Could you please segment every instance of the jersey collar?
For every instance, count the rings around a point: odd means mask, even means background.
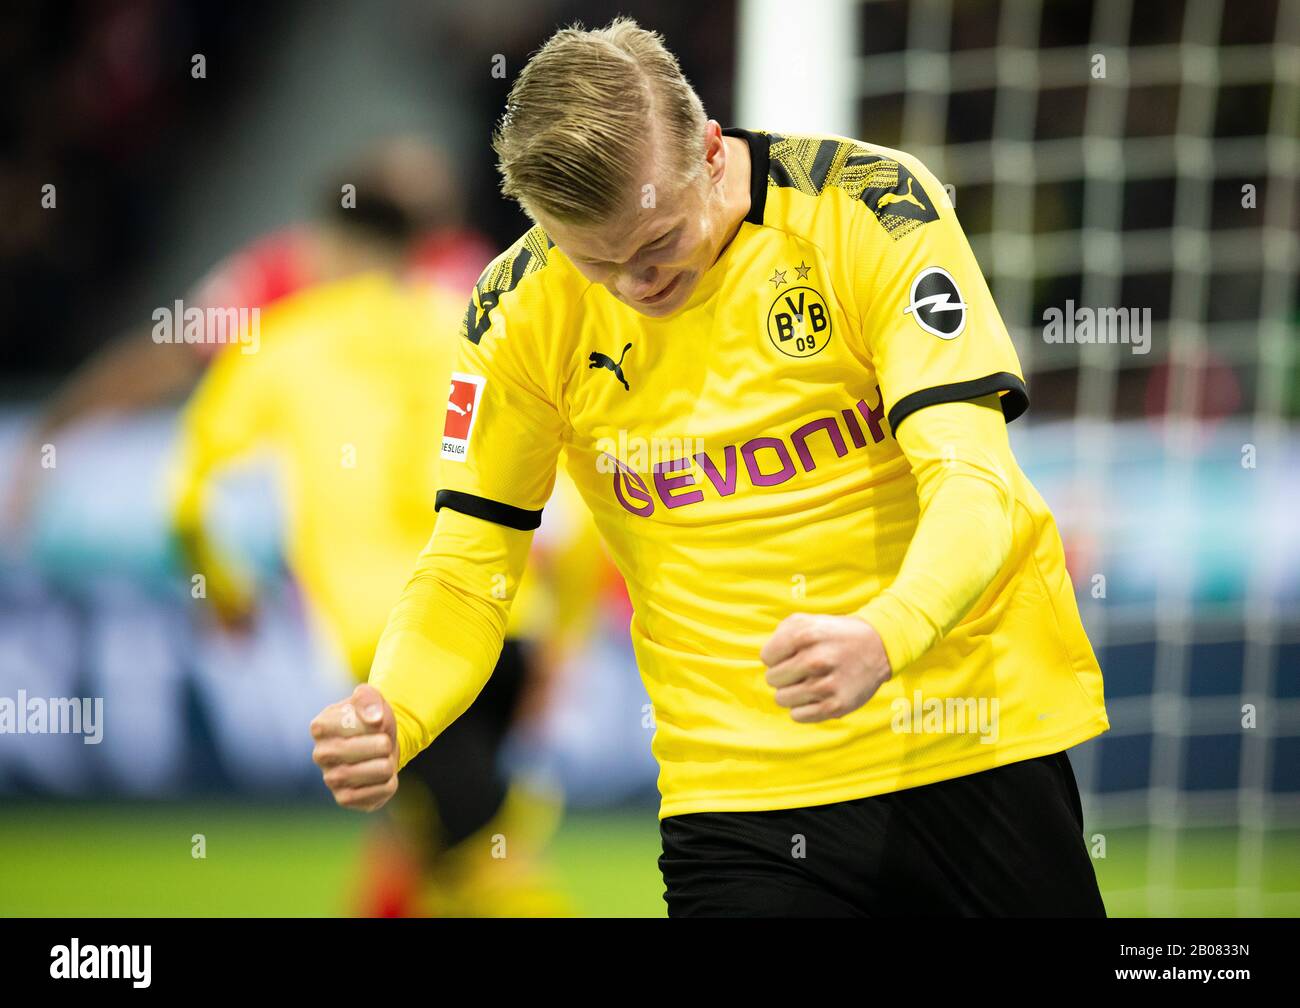
[[[762,227],[767,191],[770,139],[768,134],[740,129],[723,129],[723,135],[743,139],[749,147],[751,166],[750,193],[750,208],[743,222]],[[742,228],[722,251],[718,259],[701,278],[698,285],[680,311],[687,311],[695,308],[711,299],[720,287],[727,273],[735,248],[743,242]]]
[[[750,209],[744,221],[762,226],[765,207],[770,159],[770,135],[764,132],[756,132],[738,128],[726,128],[722,130],[724,136],[743,139],[749,147],[751,167],[750,192]]]

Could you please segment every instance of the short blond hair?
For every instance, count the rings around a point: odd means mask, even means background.
[[[509,91],[506,111],[491,140],[499,161],[503,194],[518,201],[531,217],[537,209],[556,219],[582,225],[602,223],[618,212],[631,193],[650,180],[635,179],[654,135],[675,163],[667,166],[675,181],[686,182],[703,166],[705,118],[704,107],[659,33],[643,29],[631,18],[618,18],[600,30],[585,30],[578,24],[557,31],[529,60]]]

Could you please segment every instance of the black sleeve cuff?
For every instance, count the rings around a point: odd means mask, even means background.
[[[542,510],[526,510],[492,500],[457,491],[438,490],[435,500],[435,511],[445,507],[457,512],[521,531],[534,531],[541,525]]]
[[[1022,379],[1012,373],[998,372],[982,378],[936,386],[918,391],[905,396],[893,405],[887,417],[891,429],[896,435],[900,423],[910,414],[924,407],[949,402],[963,401],[977,398],[996,392],[1001,392],[1000,401],[1006,422],[1010,423],[1026,411],[1028,404],[1027,389]]]

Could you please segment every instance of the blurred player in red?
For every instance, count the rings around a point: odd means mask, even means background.
[[[199,341],[173,344],[155,342],[145,326],[123,334],[95,354],[52,395],[26,437],[26,447],[18,457],[34,459],[57,432],[100,413],[140,411],[179,402],[191,392],[210,361],[227,344],[212,333]],[[483,237],[464,225],[459,182],[444,152],[417,137],[401,136],[379,143],[374,151],[339,174],[342,180],[364,174],[377,179],[421,229],[407,252],[406,269],[411,280],[438,284],[460,295],[469,290],[494,251]],[[351,267],[331,246],[328,229],[318,220],[278,229],[257,238],[217,263],[182,300],[187,307],[244,309],[263,308],[307,286],[337,279]],[[0,515],[6,530],[16,536],[26,529],[40,484],[36,480],[17,479]]]

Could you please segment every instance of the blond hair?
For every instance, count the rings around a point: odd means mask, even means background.
[[[518,201],[531,217],[536,209],[566,223],[595,224],[610,219],[647,180],[634,178],[654,139],[673,161],[667,167],[676,182],[687,182],[703,166],[705,118],[703,106],[659,33],[643,29],[631,18],[618,18],[600,30],[585,30],[579,24],[557,31],[529,60],[510,89],[506,111],[492,138],[493,147],[499,158],[503,194]]]

